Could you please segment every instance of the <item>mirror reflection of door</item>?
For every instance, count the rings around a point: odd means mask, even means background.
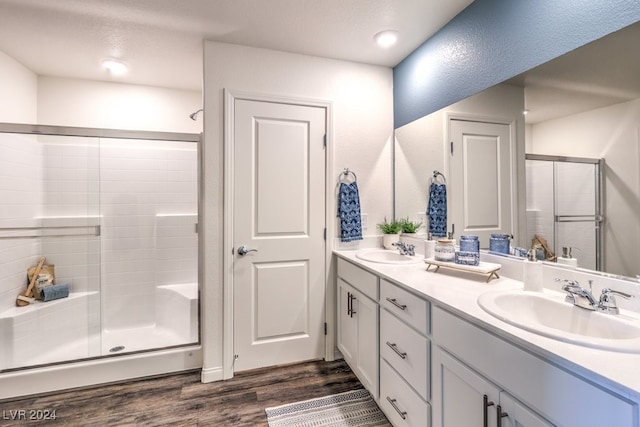
[[[452,201],[450,209],[451,215],[450,227],[455,229],[455,236],[466,235],[479,235],[480,248],[488,248],[491,234],[513,234],[513,220],[512,216],[515,211],[512,200],[512,162],[514,146],[511,136],[510,125],[506,124],[459,120],[450,120],[450,135],[452,143],[450,162],[451,186],[450,192]]]

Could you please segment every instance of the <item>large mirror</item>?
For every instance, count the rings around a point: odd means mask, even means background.
[[[510,200],[505,202],[503,197],[479,197],[495,203],[507,204],[509,209],[502,212],[500,222],[509,217],[514,246],[531,247],[534,236],[542,237],[556,255],[562,255],[562,247],[570,246],[579,266],[634,278],[640,277],[640,91],[640,23],[639,22],[457,103],[396,129],[395,160],[395,214],[397,218],[407,217],[427,223],[426,211],[430,184],[434,171],[442,172],[448,180],[449,224],[453,223],[451,210],[464,204],[454,187],[456,170],[451,160],[452,119],[501,123],[508,126],[511,139],[510,170],[501,169],[497,175],[510,179]],[[576,193],[595,192],[591,197],[602,201],[601,212],[594,212],[592,217],[577,211]],[[552,214],[554,220],[545,227],[539,217],[546,203],[551,210],[559,206],[568,206],[568,215]],[[586,234],[598,236],[598,258],[583,240],[566,237],[582,237]],[[599,162],[602,176],[585,174],[580,163]],[[555,176],[567,179],[566,190],[556,190],[549,184]],[[525,159],[525,153],[530,159],[551,160],[551,164],[541,165]],[[484,168],[493,182],[496,174],[493,166]],[[541,193],[550,197],[547,203],[534,198]],[[557,218],[570,218],[564,223],[555,223]],[[472,215],[463,210],[463,217]],[[456,225],[456,235],[462,234]]]

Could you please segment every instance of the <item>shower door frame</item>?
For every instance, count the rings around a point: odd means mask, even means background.
[[[196,143],[197,158],[196,162],[197,172],[196,178],[197,184],[197,206],[198,222],[202,215],[202,206],[201,202],[202,196],[201,178],[202,170],[202,133],[186,133],[157,131],[127,130],[65,126],[10,123],[0,122],[0,133],[73,137],[101,138],[108,139],[125,139],[155,141],[190,142]],[[201,348],[202,335],[201,320],[202,302],[198,301],[198,341],[174,346],[153,348],[128,352],[120,356],[128,356],[171,349],[197,346]],[[196,223],[196,232],[198,236],[198,269],[197,273],[199,294],[202,281],[201,257],[202,249],[201,227]],[[87,358],[69,360],[61,362],[54,362],[47,365],[62,365],[85,361],[113,357],[109,355],[101,355]],[[37,365],[11,369],[11,371],[33,369]],[[96,237],[100,235],[100,227],[98,226],[95,233]]]
[[[595,266],[597,271],[602,271],[603,265],[603,258],[602,254],[604,238],[603,232],[605,219],[604,208],[604,159],[600,159],[552,155],[530,154],[525,154],[525,160],[549,161],[555,162],[593,164],[596,168],[596,176],[595,195],[596,203],[594,219],[596,226],[595,238],[596,250],[596,264]],[[554,234],[557,234],[556,228],[558,222],[563,222],[588,221],[568,218],[561,219],[562,216],[556,215],[555,208],[555,200],[554,203]],[[553,180],[555,192],[555,171]],[[579,216],[583,218],[586,216]]]

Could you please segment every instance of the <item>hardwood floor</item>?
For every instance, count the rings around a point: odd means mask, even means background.
[[[333,362],[316,361],[286,366],[268,368],[240,373],[230,380],[204,384],[200,382],[200,371],[194,371],[156,378],[137,380],[131,382],[22,398],[0,403],[0,426],[45,425],[88,426],[267,426],[264,408],[361,388],[361,384],[345,362],[341,360]],[[30,420],[30,415],[41,418],[55,409],[55,420]]]

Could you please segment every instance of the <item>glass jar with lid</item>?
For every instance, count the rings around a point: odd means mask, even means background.
[[[437,261],[442,261],[453,262],[455,259],[455,247],[452,239],[439,239],[435,245],[434,254],[434,259]]]
[[[477,235],[461,235],[460,238],[460,251],[470,252],[474,252],[479,253],[479,240]]]
[[[510,254],[510,239],[513,237],[509,234],[490,234],[490,246],[489,250],[492,252],[504,254]]]

